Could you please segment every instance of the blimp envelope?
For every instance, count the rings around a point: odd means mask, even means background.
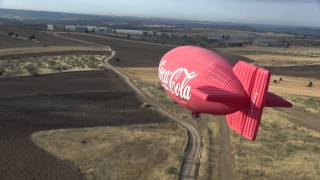
[[[268,88],[271,75],[269,71],[243,61],[240,61],[234,66],[225,59],[212,51],[203,48],[192,46],[182,46],[174,49],[165,54],[160,63],[159,68],[159,77],[164,88],[169,96],[180,105],[191,110],[194,117],[198,117],[202,113],[216,115],[226,115],[227,125],[242,136],[250,140],[255,140],[257,135],[264,107],[292,107],[291,103],[276,95],[268,92]]]

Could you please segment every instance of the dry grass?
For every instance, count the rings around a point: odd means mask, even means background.
[[[187,121],[191,124],[197,129],[201,136],[203,141],[202,155],[201,155],[199,172],[198,179],[204,180],[213,178],[216,179],[218,178],[217,168],[218,170],[218,156],[220,145],[215,145],[218,144],[219,130],[219,123],[215,120],[212,121],[212,117],[208,115],[202,115],[197,119],[193,119],[190,111],[184,108],[180,107],[176,104],[168,97],[163,89],[160,84],[157,73],[157,68],[118,68],[123,72],[134,80],[135,84],[137,84],[140,89],[159,104],[166,110],[178,118]]]
[[[320,64],[320,48],[310,47],[306,47],[296,46],[288,48],[263,47],[255,46],[247,46],[239,48],[239,47],[234,48],[230,48],[218,49],[227,53],[232,53],[240,55],[253,60],[257,64],[261,66],[282,66],[305,65],[313,65]]]
[[[138,125],[118,127],[103,127],[78,129],[56,130],[39,132],[32,135],[32,140],[39,146],[45,150],[53,154],[60,159],[67,160],[75,164],[88,179],[177,179],[178,175],[173,173],[179,172],[180,164],[180,158],[182,155],[185,142],[185,131],[176,125],[167,123],[169,124]]]
[[[230,52],[236,52],[242,54],[258,54],[256,53],[265,54],[272,54],[291,55],[300,55],[305,56],[320,55],[320,48],[314,47],[294,46],[293,46],[289,48],[268,47],[254,46],[246,46],[244,47],[233,47],[223,48],[219,48],[219,50]]]
[[[208,120],[213,118],[212,117],[206,116],[206,120],[202,120],[205,125],[207,126],[207,130],[204,132],[202,137],[203,139],[203,147],[200,162],[200,167],[198,180],[202,180],[215,179],[219,179],[218,165],[219,157],[220,152],[221,148],[219,144],[219,122],[215,120]]]
[[[231,141],[235,163],[235,177],[242,179],[315,179],[320,176],[320,160],[318,154],[320,154],[320,133],[303,127],[297,124],[292,120],[275,110],[266,108],[257,141],[253,142],[245,140],[235,133],[231,133]],[[202,116],[195,122],[190,122],[198,129],[200,129],[203,140],[203,150],[199,175],[199,179],[219,179],[219,162],[219,156],[223,150],[219,141],[220,136],[219,127],[219,122],[212,120],[212,116]],[[306,86],[311,79],[284,76],[273,76],[271,81],[282,78],[281,82],[276,84],[271,82],[270,90],[277,94],[284,95],[296,105],[304,106],[309,109],[304,112],[304,116],[308,119],[308,113],[319,113],[317,105],[320,96],[319,85],[319,80],[313,78],[314,87],[310,88]],[[177,107],[166,95],[159,84],[156,68],[120,68],[133,78],[142,90],[152,97],[170,112],[180,118],[188,119],[186,117],[190,116],[188,111]]]
[[[158,69],[159,68],[121,68],[121,71],[127,75],[128,76],[136,80],[141,82],[145,82],[152,83],[159,82],[158,73],[157,75]]]
[[[96,69],[105,69],[104,59],[108,56],[100,55],[65,55],[63,56],[50,56],[36,57],[32,57],[21,59],[6,59],[0,61],[0,67],[2,72],[1,75],[4,76],[12,76],[33,75],[39,75],[43,74],[60,72],[71,71],[89,70]]]
[[[320,155],[320,133],[298,126],[290,121],[275,110],[271,109],[265,109],[264,115],[257,140],[253,142],[248,141],[234,133],[231,133],[232,144],[234,150],[236,170],[237,174],[235,175],[240,179],[317,179],[320,175]]]
[[[254,63],[260,66],[282,66],[307,65],[316,65],[320,64],[320,56],[316,57],[298,56],[293,56],[287,55],[289,56],[278,55],[262,54],[260,55],[244,55],[244,57],[254,60]]]
[[[301,96],[299,96],[289,95],[285,97],[293,102],[295,107],[297,107],[302,108],[305,112],[312,113],[319,115],[320,115],[320,97]]]
[[[105,51],[106,49],[107,48],[92,46],[49,46],[45,47],[30,47],[18,48],[14,48],[0,49],[0,55],[9,55],[14,54],[12,55],[20,54],[39,53],[51,52],[55,52],[60,51],[60,52],[67,51]]]
[[[282,76],[278,76],[274,75],[271,77],[270,88],[269,86],[269,91],[274,92],[280,95],[292,95],[307,96],[320,97],[320,80],[315,78],[304,78],[300,77]],[[313,87],[307,87],[310,81],[314,82],[313,83]],[[273,80],[277,80],[279,82],[275,83],[274,84]],[[282,78],[282,81],[279,81],[280,78]]]

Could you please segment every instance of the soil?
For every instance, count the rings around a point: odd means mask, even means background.
[[[71,55],[105,55],[109,56],[110,54],[110,52],[106,51],[86,51],[78,50],[75,50],[71,51],[58,51],[52,52],[34,53],[21,54],[7,55],[0,55],[0,62],[1,60],[14,59],[22,59],[32,57],[50,56],[54,56]]]
[[[30,139],[30,135],[35,132],[46,130],[56,129],[104,126],[113,126],[133,124],[140,124],[165,122],[165,118],[152,110],[147,108],[140,108],[142,103],[130,89],[114,74],[110,71],[94,71],[90,72],[77,72],[57,74],[37,77],[26,77],[4,78],[0,78],[0,92],[1,96],[0,101],[0,179],[67,179],[67,180],[83,178],[78,169],[70,163],[58,159],[34,145]]]
[[[7,48],[28,47],[38,46],[42,47],[43,45],[52,46],[66,46],[73,45],[77,46],[86,45],[86,44],[56,37],[51,34],[46,33],[44,32],[33,30],[12,29],[2,29],[1,27],[0,32],[0,48]],[[18,37],[8,36],[7,34],[10,32],[20,35]],[[34,34],[36,38],[35,41],[29,40],[27,39]]]
[[[280,75],[295,76],[299,77],[303,77],[316,78],[320,79],[320,65],[306,65],[302,66],[280,66],[264,67],[267,69],[271,71],[273,73],[271,74]]]

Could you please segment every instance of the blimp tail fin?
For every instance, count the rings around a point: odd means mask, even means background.
[[[226,91],[212,86],[202,86],[198,88],[193,90],[192,93],[196,96],[197,96],[206,101],[222,103],[229,104],[231,104],[238,101],[247,101],[248,99],[248,97],[237,93],[231,92]]]
[[[292,104],[281,97],[278,96],[274,94],[269,92],[267,95],[267,99],[266,102],[265,107],[292,107]]]
[[[261,68],[258,68],[255,66],[242,61],[240,61],[233,69],[235,74],[239,79],[243,85],[246,92],[250,98],[250,103],[248,107],[237,112],[227,115],[227,122],[229,127],[244,137],[250,140],[255,140],[258,130],[263,109],[264,105],[265,106],[270,77],[271,76],[270,72]]]

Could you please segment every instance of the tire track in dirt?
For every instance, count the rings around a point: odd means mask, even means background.
[[[234,161],[233,160],[231,144],[230,143],[229,130],[227,126],[226,122],[224,118],[217,118],[217,121],[218,119],[220,125],[219,134],[220,135],[219,142],[220,140],[219,144],[221,148],[218,159],[218,165],[219,171],[218,169],[219,174],[218,175],[219,179],[224,180],[229,180],[234,179],[233,165]]]

